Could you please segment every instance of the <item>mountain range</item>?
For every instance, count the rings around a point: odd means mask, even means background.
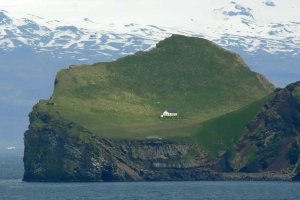
[[[272,16],[268,21],[261,16],[283,10],[293,13],[297,6],[292,1],[285,5],[280,1],[260,1],[256,4],[240,0],[238,1],[223,1],[216,5],[210,6],[209,13],[199,13],[201,18],[192,17],[187,20],[185,26],[174,26],[152,25],[133,23],[104,23],[85,17],[80,22],[72,24],[65,22],[61,19],[51,20],[31,14],[24,16],[15,16],[8,11],[0,10],[0,70],[1,74],[0,85],[0,107],[4,114],[0,119],[1,134],[5,140],[9,140],[11,145],[15,144],[15,137],[19,143],[21,135],[28,123],[26,119],[28,113],[35,102],[41,98],[48,98],[53,88],[53,80],[58,70],[73,64],[79,64],[109,61],[143,50],[151,50],[157,42],[175,33],[190,36],[205,38],[213,41],[226,49],[239,53],[245,60],[252,70],[262,73],[278,87],[282,87],[299,79],[300,75],[299,65],[300,39],[300,18]],[[19,126],[14,126],[15,120],[19,121]]]

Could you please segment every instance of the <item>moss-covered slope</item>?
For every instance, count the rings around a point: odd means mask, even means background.
[[[296,174],[300,172],[299,168],[300,146],[299,140],[300,138],[300,82],[296,82],[286,87],[285,89],[277,90],[274,97],[265,104],[260,112],[248,125],[243,135],[237,143],[235,151],[236,151],[232,159],[232,165],[236,170],[244,172],[280,171],[284,171]]]
[[[24,180],[31,181],[107,181],[142,180],[208,180],[235,179],[221,174],[225,172],[247,172],[246,168],[256,161],[247,158],[254,149],[257,154],[256,143],[248,142],[253,148],[243,148],[242,141],[247,141],[247,135],[256,133],[258,138],[264,137],[262,128],[250,129],[252,120],[260,117],[264,103],[274,101],[281,91],[274,93],[272,85],[263,76],[251,71],[238,55],[223,49],[209,41],[197,38],[174,35],[157,44],[155,48],[148,52],[139,52],[134,55],[125,57],[113,62],[82,66],[73,66],[58,73],[55,82],[55,88],[51,100],[41,100],[34,108],[30,115],[30,125],[25,134],[25,152],[24,157],[25,171]],[[170,108],[178,109],[178,118],[159,119],[160,112]],[[299,92],[295,92],[292,97],[299,100]],[[251,171],[266,172],[259,167]],[[254,175],[250,178],[259,179],[262,177]],[[261,160],[266,159],[262,155]],[[243,139],[239,140],[243,134]],[[239,175],[233,177],[243,177]]]
[[[178,35],[174,35],[158,43],[157,47],[148,52],[139,52],[134,55],[125,57],[110,63],[100,63],[88,66],[72,67],[59,72],[56,79],[56,84],[52,100],[56,106],[49,105],[47,109],[57,112],[66,120],[75,122],[101,137],[120,139],[136,139],[159,138],[168,139],[182,137],[189,137],[196,132],[201,122],[237,109],[262,98],[268,95],[273,89],[272,85],[257,74],[250,70],[238,55],[223,49],[211,42],[203,39],[187,37]],[[162,111],[171,108],[177,109],[179,116],[176,120],[162,120],[158,117]]]

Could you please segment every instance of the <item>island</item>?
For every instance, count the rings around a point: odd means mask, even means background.
[[[74,65],[57,73],[55,81],[55,88],[51,98],[39,101],[29,115],[30,125],[24,136],[25,149],[24,154],[24,181],[100,181],[169,181],[214,180],[282,180],[291,181],[300,179],[299,157],[300,151],[299,143],[300,129],[300,82],[292,83],[285,88],[276,88],[262,75],[251,71],[240,56],[204,39],[179,35],[173,35],[157,44],[155,48],[145,52],[138,52],[111,62],[97,63],[90,65]]]

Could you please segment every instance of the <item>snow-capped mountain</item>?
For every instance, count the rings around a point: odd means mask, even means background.
[[[67,24],[57,21],[49,21],[40,17],[32,15],[27,15],[26,18],[13,18],[4,10],[0,10],[0,49],[8,51],[25,46],[29,46],[37,50],[37,52],[60,50],[60,53],[68,54],[72,56],[80,55],[80,51],[89,49],[93,52],[92,57],[97,55],[115,58],[124,55],[131,54],[139,50],[144,50],[150,48],[158,41],[174,33],[202,37],[212,40],[221,45],[230,49],[236,47],[248,52],[264,51],[268,53],[273,53],[288,52],[295,56],[299,55],[300,43],[300,22],[298,21],[263,23],[257,20],[252,9],[233,1],[221,7],[213,9],[213,16],[218,19],[216,24],[203,24],[203,21],[191,18],[186,26],[190,29],[182,27],[161,27],[150,25],[141,25],[132,23],[128,24],[106,24],[94,22],[88,18],[83,19],[79,26]],[[275,6],[274,1],[264,1],[266,9]],[[85,54],[84,57],[78,59],[88,59]]]
[[[177,18],[168,22],[171,26],[167,26],[157,15],[155,23],[140,23],[138,17],[135,23],[124,23],[122,19],[108,22],[108,23],[87,17],[83,17],[73,22],[67,22],[62,19],[56,20],[41,17],[31,14],[20,16],[4,10],[0,10],[0,111],[5,114],[0,115],[0,134],[5,138],[12,133],[21,135],[27,127],[27,115],[34,103],[40,98],[48,98],[51,92],[55,75],[59,69],[67,67],[72,64],[78,64],[108,61],[142,50],[147,50],[153,48],[157,42],[173,34],[180,34],[205,38],[213,41],[225,48],[241,54],[252,69],[263,74],[277,86],[283,87],[287,84],[300,79],[300,17],[299,13],[300,5],[296,0],[258,0],[254,1],[244,0],[229,1],[225,0],[212,0],[212,1],[203,2],[203,6],[194,12],[198,15],[192,14],[185,19]],[[14,126],[17,118],[19,126]],[[180,21],[177,25],[176,20]]]

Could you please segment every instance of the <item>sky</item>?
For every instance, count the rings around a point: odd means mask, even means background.
[[[52,20],[56,19],[71,23],[78,22],[84,18],[89,18],[94,21],[102,23],[128,23],[132,22],[142,24],[152,24],[164,26],[183,26],[192,18],[201,22],[201,24],[216,22],[220,19],[213,12],[213,8],[217,9],[231,2],[231,0],[144,0],[12,0],[0,0],[0,9],[7,10],[15,15],[24,16],[27,14],[32,14]],[[300,11],[299,13],[300,4],[300,0],[235,0],[254,9],[255,14],[262,23],[273,21],[300,21]],[[275,7],[271,7],[267,11],[264,7],[266,2],[274,2]]]
[[[116,20],[120,22],[130,22],[134,21],[137,23],[152,23],[159,19],[164,23],[171,24],[173,25],[178,23],[179,16],[184,19],[188,17],[195,16],[198,12],[202,1],[185,1],[163,0],[107,0],[63,0],[65,1],[57,0],[14,0],[13,2],[10,0],[1,0],[1,8],[8,10],[16,14],[23,15],[27,12],[50,19],[61,19],[68,22],[72,22],[76,20],[85,18],[87,17],[98,22],[115,22]]]

